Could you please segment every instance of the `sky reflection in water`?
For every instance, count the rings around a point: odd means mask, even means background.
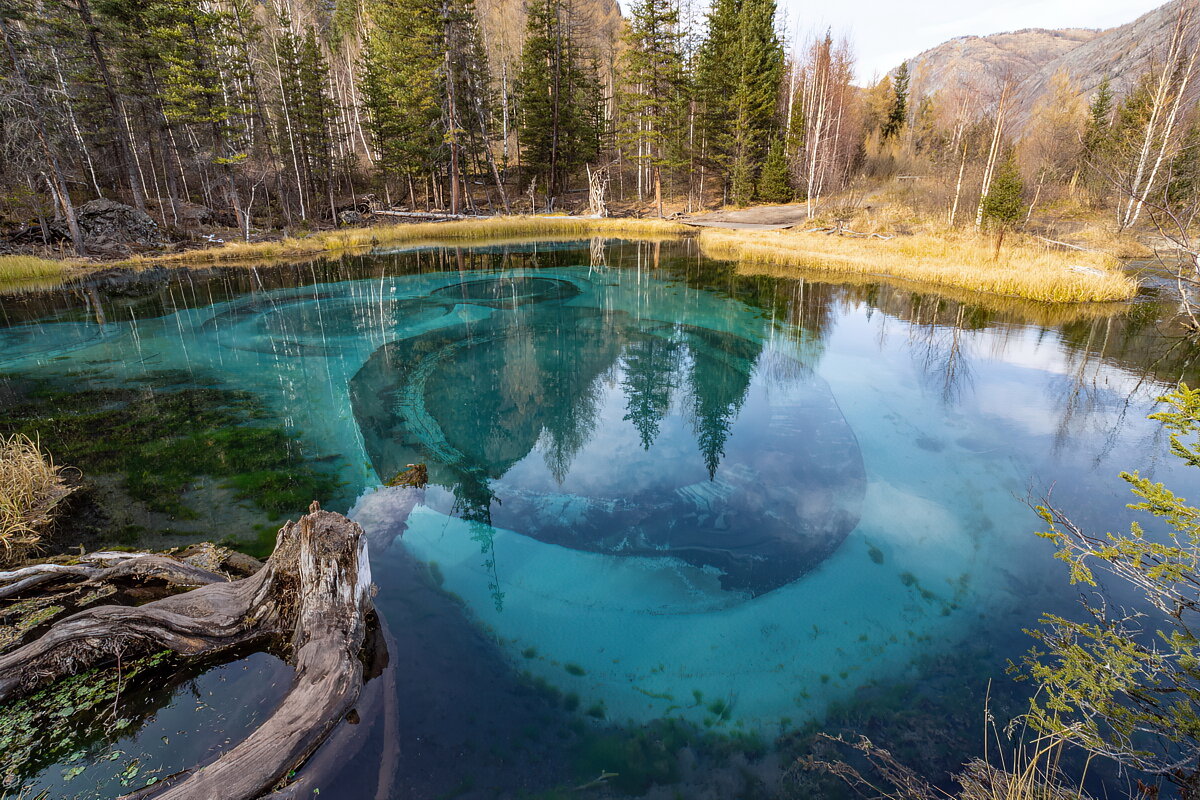
[[[1197,481],[1167,461],[1159,430],[1143,419],[1167,381],[1188,375],[1184,359],[1155,328],[1146,309],[1043,328],[1000,313],[891,289],[731,276],[685,245],[616,244],[606,249],[517,248],[368,257],[274,273],[172,283],[144,298],[86,297],[86,320],[69,299],[55,316],[0,329],[0,372],[65,376],[97,384],[129,380],[148,370],[177,369],[259,395],[318,452],[340,455],[350,510],[370,534],[381,611],[401,640],[397,682],[436,685],[445,705],[480,703],[477,671],[486,665],[498,695],[519,691],[519,670],[577,698],[568,714],[594,726],[677,717],[713,731],[774,737],[847,704],[869,706],[885,687],[934,681],[938,670],[980,690],[1029,644],[1021,633],[1045,610],[1069,610],[1074,596],[1023,499],[1054,484],[1055,498],[1084,524],[1113,528],[1129,518],[1117,470],[1147,465],[1186,496]],[[426,797],[453,786],[453,757],[427,744],[437,737],[471,749],[511,749],[522,725],[553,727],[523,704],[470,723],[410,698],[403,720],[405,792]],[[517,758],[497,756],[476,765],[496,785],[538,783]],[[427,462],[432,483],[423,491],[380,486],[409,463]]]

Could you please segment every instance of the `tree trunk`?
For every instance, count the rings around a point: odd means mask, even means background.
[[[129,182],[134,205],[141,211],[146,212],[145,197],[138,168],[133,153],[133,142],[121,100],[115,89],[115,84],[104,53],[98,41],[97,30],[90,9],[89,0],[76,0],[76,8],[83,25],[88,46],[92,52],[110,110],[118,144],[118,153]]]
[[[210,762],[183,771],[126,796],[126,800],[209,800],[252,800],[271,792],[310,756],[356,703],[363,685],[362,651],[373,592],[363,529],[341,515],[319,510],[315,502],[306,516],[281,528],[273,555],[257,574],[233,581],[211,571],[161,556],[106,554],[120,560],[114,567],[90,568],[91,580],[113,580],[121,574],[201,587],[138,606],[102,606],[84,610],[53,624],[40,638],[0,656],[0,704],[44,685],[118,656],[166,648],[185,656],[211,656],[249,645],[282,640],[294,655],[295,670],[290,689],[271,715],[245,739]],[[68,568],[49,569],[45,566],[0,575],[6,590],[23,581],[26,588],[62,577]]]

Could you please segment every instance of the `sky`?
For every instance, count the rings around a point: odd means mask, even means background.
[[[781,13],[787,17],[789,31],[794,31],[798,20],[802,39],[810,32],[832,28],[835,36],[849,33],[858,58],[857,75],[859,84],[865,84],[900,64],[904,60],[949,39],[966,35],[983,35],[1029,28],[1107,28],[1123,24],[1162,4],[1164,0],[975,0],[801,0],[778,0]]]

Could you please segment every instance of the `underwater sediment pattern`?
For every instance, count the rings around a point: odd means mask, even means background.
[[[958,686],[975,702],[1029,642],[1021,632],[1043,612],[1069,610],[1074,594],[1042,541],[1025,499],[1054,483],[1056,499],[1085,525],[1113,527],[1129,517],[1116,471],[1152,462],[1156,479],[1188,486],[1161,456],[1165,446],[1144,418],[1165,382],[1142,370],[1137,325],[1105,321],[1030,324],[921,296],[776,281],[766,302],[660,268],[611,248],[612,267],[588,263],[587,249],[566,250],[540,267],[430,271],[388,275],[383,255],[274,288],[252,282],[207,299],[204,288],[152,314],[146,304],[88,296],[79,309],[0,328],[0,376],[16,384],[31,376],[79,390],[104,390],[95,403],[134,397],[129,407],[151,414],[162,391],[208,392],[287,430],[289,435],[251,438],[292,447],[343,484],[322,502],[354,516],[368,531],[381,613],[396,632],[412,776],[429,776],[412,797],[451,791],[462,767],[450,751],[496,752],[495,782],[528,772],[512,754],[519,731],[543,725],[514,686],[533,685],[588,732],[677,721],[711,733],[768,742],[837,714],[899,726]],[[429,469],[425,488],[386,485],[418,462]],[[238,537],[234,524],[215,517],[195,538]],[[237,458],[242,439],[222,443],[221,458]]]

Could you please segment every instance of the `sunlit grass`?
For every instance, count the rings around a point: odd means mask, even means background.
[[[661,220],[533,216],[514,216],[430,223],[401,224],[318,232],[302,237],[289,237],[276,241],[246,243],[231,242],[216,247],[164,255],[135,257],[124,263],[132,265],[155,263],[176,263],[189,264],[268,259],[326,252],[335,252],[390,245],[431,242],[486,241],[502,237],[554,235],[591,236],[595,235],[626,236],[641,238],[682,235],[692,230],[686,226]]]
[[[1121,271],[1118,260],[1103,253],[1056,250],[1027,237],[1010,236],[997,258],[993,238],[953,231],[900,236],[887,240],[787,231],[709,230],[701,232],[701,250],[709,257],[800,269],[817,268],[837,273],[895,277],[919,282],[928,286],[961,289],[1051,303],[1121,301],[1135,296],[1138,282]]]
[[[1075,322],[1103,319],[1126,313],[1130,306],[1124,301],[1077,303],[1048,303],[1011,296],[992,294],[946,286],[936,286],[914,280],[885,275],[832,271],[818,267],[791,266],[741,261],[736,266],[737,273],[744,275],[760,275],[788,279],[799,279],[811,284],[827,284],[851,288],[853,296],[866,302],[880,302],[871,292],[872,288],[882,284],[903,292],[949,300],[960,305],[978,307],[987,311],[1044,327],[1056,327]]]
[[[61,468],[55,465],[49,454],[43,452],[37,443],[25,436],[17,434],[9,437],[0,437],[0,549],[0,562],[10,560],[36,544],[49,522],[54,505],[67,493],[62,479]]]
[[[29,279],[47,278],[61,276],[68,268],[68,263],[61,261],[55,261],[27,255],[5,255],[0,257],[0,283],[15,283]]]

